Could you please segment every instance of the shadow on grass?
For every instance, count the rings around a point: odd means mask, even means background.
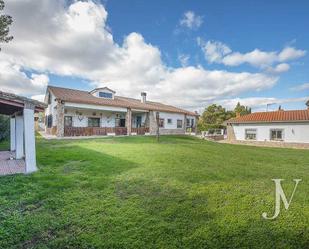
[[[98,203],[101,197],[108,197],[113,188],[111,179],[115,176],[133,168],[139,166],[133,163],[113,156],[76,146],[66,146],[54,148],[41,144],[38,148],[37,159],[39,171],[30,175],[13,175],[0,178],[0,248],[19,247],[30,247],[46,244],[50,236],[69,236],[58,234],[65,228],[67,229],[68,224],[74,223],[74,219],[82,219],[83,215],[87,216],[87,208],[91,208],[97,209],[94,205]],[[83,209],[86,213],[82,212]]]

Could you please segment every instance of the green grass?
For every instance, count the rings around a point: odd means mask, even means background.
[[[129,137],[86,140],[52,141],[37,138],[37,155],[39,172],[29,175],[20,175],[0,177],[0,248],[309,248],[309,150],[301,150],[270,148],[260,148],[214,143],[183,136],[164,136],[158,144],[153,137]],[[294,186],[292,179],[302,178],[288,211],[283,208],[280,216],[274,221],[265,220],[260,216],[264,211],[272,215],[274,208],[274,184],[272,178],[286,178],[283,187],[288,198]]]
[[[9,150],[10,146],[10,141],[8,140],[4,140],[0,141],[0,151],[7,150]]]

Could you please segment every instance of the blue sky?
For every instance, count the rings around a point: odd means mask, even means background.
[[[272,107],[276,109],[280,103],[285,109],[304,109],[305,100],[309,95],[309,34],[308,30],[309,16],[309,1],[258,1],[121,1],[117,0],[100,2],[82,1],[52,1],[44,0],[40,3],[30,0],[28,6],[16,0],[7,1],[6,12],[15,17],[13,30],[14,42],[3,47],[5,62],[1,62],[4,70],[10,68],[10,73],[1,77],[7,81],[14,79],[24,82],[15,86],[5,82],[2,88],[40,98],[48,84],[87,90],[97,86],[107,85],[123,95],[138,97],[140,92],[146,90],[152,99],[161,101],[194,110],[202,110],[207,104],[218,103],[230,108],[238,101],[251,107],[255,110],[264,110],[267,103],[278,103]],[[27,16],[20,11],[28,7],[30,12],[40,8],[40,14],[34,13]],[[27,45],[32,53],[23,51]],[[30,42],[30,34],[36,40]],[[29,34],[25,34],[24,30],[28,30]]]

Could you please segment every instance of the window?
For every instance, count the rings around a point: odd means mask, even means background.
[[[167,123],[170,124],[172,124],[172,119],[167,119]]]
[[[164,128],[164,119],[159,119],[159,126],[160,128]]]
[[[194,127],[194,119],[191,119],[191,127]]]
[[[256,138],[257,130],[255,129],[246,129],[245,132],[245,139],[248,140],[256,140]]]
[[[115,126],[118,127],[125,127],[125,119],[121,118],[116,118],[115,121]]]
[[[183,120],[177,120],[177,128],[182,128],[182,126]]]
[[[112,99],[113,98],[113,94],[112,93],[104,92],[99,92],[99,97],[105,98],[109,98]]]
[[[46,115],[46,120],[45,120],[47,127],[47,128],[51,128],[52,126],[53,120],[52,115],[48,115],[47,117]]]
[[[190,127],[190,119],[188,117],[186,120],[186,126],[189,127]]]
[[[279,141],[283,140],[283,129],[271,129],[270,132],[270,140],[275,140]]]
[[[72,116],[65,116],[64,119],[64,126],[67,127],[72,127]]]
[[[88,118],[88,127],[100,127],[100,118]]]

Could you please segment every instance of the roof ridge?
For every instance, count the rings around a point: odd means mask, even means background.
[[[99,104],[104,104],[114,106],[118,106],[132,108],[139,108],[147,110],[156,110],[164,112],[173,112],[186,114],[191,115],[197,115],[193,112],[177,107],[158,102],[150,101],[146,101],[146,103],[141,103],[140,99],[130,98],[132,97],[121,96],[115,95],[115,99],[110,99],[98,98],[94,96],[88,91],[68,88],[48,85],[48,89],[56,95],[58,95],[58,98],[68,101],[84,102],[89,102]],[[80,97],[79,94],[84,94]]]
[[[89,94],[89,91],[77,89],[68,88],[66,87],[62,87],[50,85],[46,86],[49,88],[57,88],[73,91],[77,91],[87,93]]]

